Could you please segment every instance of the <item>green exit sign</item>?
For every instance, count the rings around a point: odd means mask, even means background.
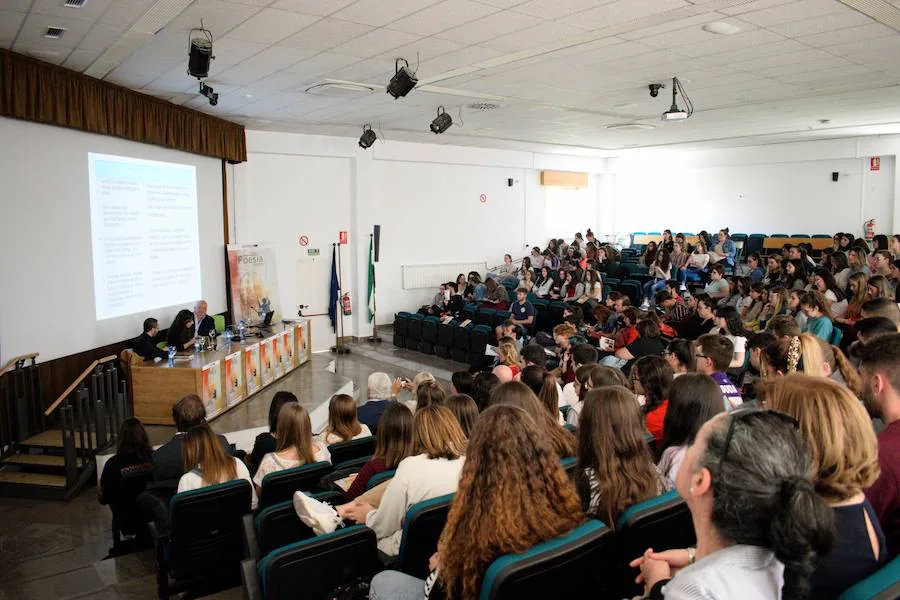
[[[320,251],[317,247],[316,249],[308,249],[307,252],[309,256],[318,256],[320,255]]]

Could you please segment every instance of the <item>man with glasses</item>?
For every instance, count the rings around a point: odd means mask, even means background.
[[[726,411],[732,411],[743,404],[743,399],[740,392],[725,372],[733,358],[733,343],[726,336],[715,334],[706,334],[697,339],[695,351],[696,367],[698,372],[708,375],[716,381],[722,391],[724,398]]]

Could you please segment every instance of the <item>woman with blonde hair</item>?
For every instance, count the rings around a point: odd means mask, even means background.
[[[825,376],[847,387],[853,394],[858,395],[862,392],[862,383],[858,372],[838,346],[832,345],[817,337],[823,355]]]
[[[499,366],[507,366],[512,372],[512,377],[516,378],[520,372],[521,368],[521,361],[515,345],[516,344],[508,343],[501,343],[497,349],[497,353],[499,360]]]
[[[800,430],[808,445],[815,492],[832,507],[837,534],[831,551],[818,559],[810,581],[812,598],[837,598],[844,590],[878,570],[888,559],[885,537],[873,509],[863,492],[876,481],[880,473],[876,437],[869,418],[861,403],[848,389],[829,379],[793,373],[765,389],[766,404],[769,408],[789,415],[798,421]]]
[[[879,298],[894,299],[894,290],[892,284],[888,278],[882,275],[875,275],[868,279],[867,284],[867,290],[869,299],[877,299]]]
[[[849,281],[848,285],[850,293],[847,309],[843,317],[839,317],[834,320],[839,323],[851,325],[861,318],[862,305],[868,300],[868,291],[867,286],[868,278],[862,271],[849,276]]]
[[[309,414],[305,407],[297,403],[289,403],[284,405],[279,413],[276,426],[276,450],[264,456],[253,480],[257,487],[262,487],[264,478],[270,473],[279,471],[317,462],[330,462],[330,456],[326,444],[314,441]]]
[[[240,479],[246,480],[251,486],[251,501],[250,510],[255,510],[258,502],[256,491],[253,486],[248,469],[242,461],[227,454],[218,439],[207,423],[190,428],[185,434],[182,449],[182,460],[186,473],[180,477],[177,489],[179,493]]]
[[[823,377],[825,376],[824,361],[821,348],[815,336],[807,333],[797,336],[791,336],[786,339],[779,339],[765,348],[760,356],[761,375],[762,379],[774,379],[795,373],[803,373]]]
[[[586,513],[609,524],[614,524],[618,516],[629,506],[656,496],[663,490],[663,484],[647,443],[643,416],[633,393],[622,386],[607,386],[588,392],[580,418],[578,434],[578,487]]]
[[[322,435],[322,439],[326,445],[330,445],[370,436],[371,432],[367,425],[361,424],[358,419],[356,401],[349,394],[334,394],[329,403],[328,423]]]
[[[488,408],[473,430],[467,458],[461,474],[457,493],[438,543],[437,552],[431,559],[432,574],[425,581],[394,571],[383,571],[372,580],[370,597],[374,600],[427,599],[435,585],[439,587],[443,597],[453,600],[478,598],[486,568],[501,555],[522,553],[540,542],[551,540],[567,533],[585,521],[576,490],[561,465],[558,457],[533,419],[523,410],[513,406],[499,405]]]

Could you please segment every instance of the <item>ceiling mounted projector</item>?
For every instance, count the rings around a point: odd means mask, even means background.
[[[400,58],[395,60],[395,74],[387,85],[386,90],[394,99],[406,96],[417,84],[418,80],[415,74],[410,70],[408,62],[404,59]],[[404,62],[405,66],[400,69],[399,65],[400,60]]]
[[[441,134],[447,130],[453,123],[451,116],[446,113],[443,106],[439,106],[437,110],[437,115],[430,125],[430,130],[436,134]]]
[[[201,28],[195,28],[191,30],[189,35],[193,35],[195,31],[201,35],[191,38],[189,44],[189,60],[187,73],[192,76],[200,79],[208,77],[211,61],[215,58],[212,54],[213,48],[213,38],[211,32],[202,27],[201,21]]]
[[[377,139],[376,133],[372,130],[370,125],[366,124],[363,128],[363,132],[360,137],[358,142],[360,148],[367,149],[372,146]]]
[[[665,122],[678,121],[682,121],[688,119],[693,113],[693,105],[690,99],[686,93],[680,81],[677,77],[673,77],[672,92],[672,104],[670,108],[661,115],[661,120]],[[685,111],[678,107],[677,102],[677,95],[680,90],[685,106]]]

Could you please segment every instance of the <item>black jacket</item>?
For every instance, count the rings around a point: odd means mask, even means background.
[[[157,338],[150,337],[147,333],[143,333],[133,341],[133,351],[145,360],[151,360],[158,357],[163,359],[167,358],[167,352],[157,347]]]
[[[210,332],[215,330],[215,321],[211,315],[207,314],[199,323],[195,323],[194,327],[196,328],[197,335],[201,337],[209,336]]]
[[[169,441],[153,452],[152,461],[154,482],[150,485],[156,494],[170,497],[176,493],[180,478],[186,471],[183,466],[182,451],[184,433],[177,433]],[[217,434],[219,440],[228,455],[232,455],[230,444],[224,436]]]

